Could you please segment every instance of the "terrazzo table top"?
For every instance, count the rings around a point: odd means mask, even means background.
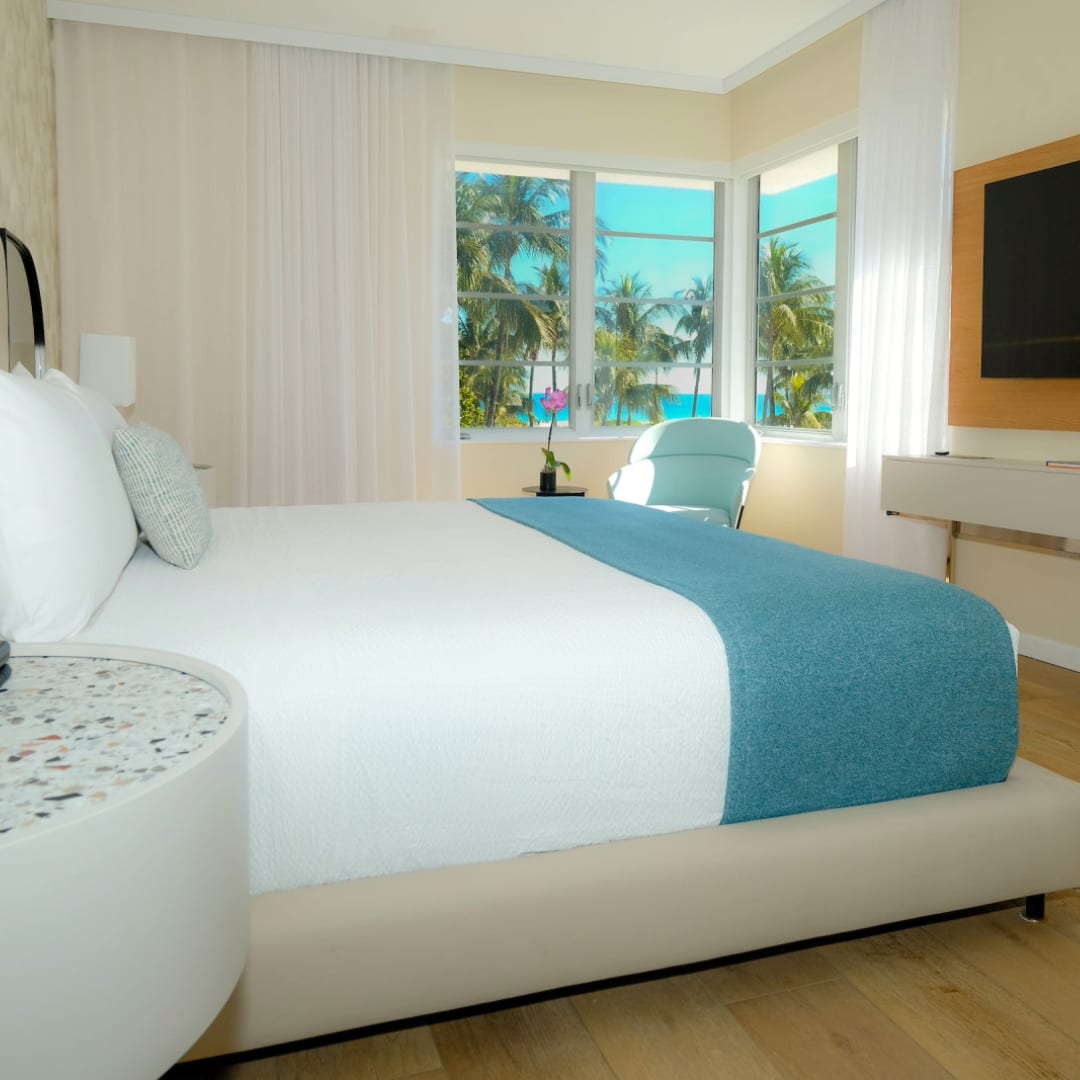
[[[62,655],[12,657],[12,676],[0,690],[0,844],[34,830],[85,815],[129,795],[180,768],[207,747],[227,723],[229,706],[226,696],[203,679],[171,667],[136,661]]]

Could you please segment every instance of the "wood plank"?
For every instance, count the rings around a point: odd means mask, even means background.
[[[1080,673],[1029,660],[1022,665],[1020,685],[1023,691],[1021,699],[1020,755],[1036,763],[1076,780],[1080,780]]]
[[[1028,657],[1021,655],[1018,659],[1018,675],[1022,701],[1026,697],[1055,697],[1066,695],[1076,697],[1080,691],[1080,673]]]
[[[864,1080],[869,1077],[900,1080],[946,1078],[950,1075],[922,1048],[843,979],[750,999],[730,1005],[731,1013],[745,1027],[753,1039],[788,1075],[806,1080]]]
[[[161,1080],[277,1080],[277,1057],[269,1057],[243,1063],[225,1064],[214,1059],[177,1065],[168,1071]]]
[[[829,959],[863,994],[956,1077],[977,1080],[1013,1080],[1018,1077],[1064,1080],[1080,1076],[1080,1045],[1002,987],[984,976],[921,927],[832,945],[824,947]]]
[[[1038,732],[1029,732],[1021,738],[1018,751],[1020,756],[1054,772],[1074,780],[1080,780],[1080,751],[1063,748],[1059,741],[1047,737]]]
[[[1035,924],[1024,922],[1016,909],[934,924],[926,928],[931,935],[985,975],[1017,997],[1072,1038],[1080,1043],[1080,981],[1076,976],[1080,969],[1080,943],[1059,932],[1056,927],[1058,905],[1051,905],[1045,922]]]
[[[1040,697],[1024,704],[1024,724],[1040,730],[1053,731],[1060,734],[1075,746],[1080,747],[1080,699],[1065,695],[1055,697]]]
[[[737,1077],[749,1080],[777,1080],[782,1076],[712,991],[708,981],[694,974],[578,995],[571,1000],[592,1037],[619,1078],[647,1077],[651,1080],[713,1080],[717,1077]]]
[[[164,1080],[200,1080],[347,1080],[407,1080],[426,1074],[437,1080],[441,1062],[430,1027],[417,1027],[391,1033],[369,1036],[247,1062],[227,1065],[211,1062],[183,1065],[171,1071]]]
[[[1047,748],[1044,743],[1035,736],[1021,738],[1019,756],[1035,764],[1075,780],[1080,780],[1080,773],[1076,772],[1077,766],[1075,762],[1063,759],[1061,754],[1055,748]]]
[[[1029,681],[1035,685],[1047,688],[1055,693],[1063,693],[1075,697],[1080,696],[1080,672],[1064,667],[1021,655],[1018,662],[1018,673],[1021,681]]]
[[[840,975],[819,948],[807,949],[803,948],[742,962],[727,964],[698,973],[696,977],[706,984],[716,1000],[728,1003],[833,980]]]
[[[435,1025],[433,1033],[443,1066],[453,1080],[616,1080],[616,1076],[591,1038],[569,1000],[559,999]]]
[[[1047,920],[1057,932],[1076,942],[1080,942],[1080,888],[1052,894],[1047,899]],[[1075,978],[1080,979],[1080,968],[1073,973]]]
[[[1022,756],[1071,778],[1080,780],[1080,702],[1067,697],[1030,701],[1023,706],[1019,746],[1019,751]]]

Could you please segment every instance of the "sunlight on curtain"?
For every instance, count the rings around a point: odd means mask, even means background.
[[[445,367],[432,372],[431,356],[453,357],[456,349],[451,195],[453,187],[452,88],[449,68],[352,54],[260,45],[252,46],[252,120],[253,252],[250,479],[252,501],[267,503],[325,502],[457,495],[457,378],[447,379]]]
[[[55,25],[64,354],[74,366],[79,331],[125,333],[138,338],[138,417],[174,433],[192,456],[217,466],[219,493],[225,503],[254,504],[458,497],[459,472],[454,285],[452,71],[446,66],[57,21]]]
[[[864,16],[851,346],[848,377],[849,427],[843,551],[849,555],[942,577],[947,544],[943,528],[888,516],[880,509],[881,457],[888,454],[921,455],[945,448],[951,248],[952,150],[958,75],[959,0],[887,0]]]

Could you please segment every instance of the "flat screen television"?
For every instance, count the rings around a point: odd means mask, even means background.
[[[1080,378],[1080,160],[986,184],[985,193],[981,375],[985,378]]]

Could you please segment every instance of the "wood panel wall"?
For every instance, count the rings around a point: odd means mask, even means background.
[[[988,183],[1080,160],[1080,135],[968,167],[954,174],[954,208],[949,423],[953,426],[1039,430],[1080,430],[1080,379],[985,379],[981,377],[981,345],[983,265],[984,189]]]

